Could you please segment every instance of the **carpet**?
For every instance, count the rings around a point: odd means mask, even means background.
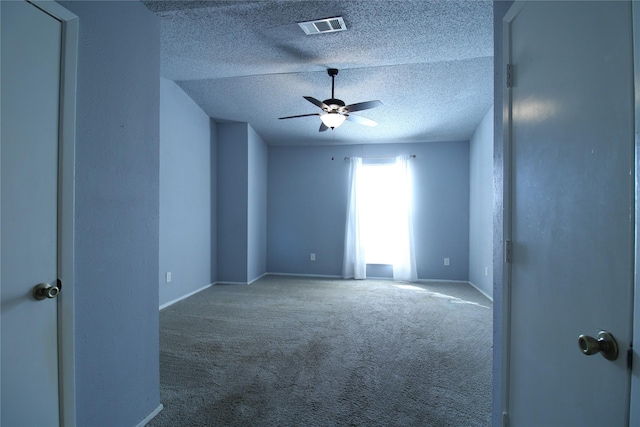
[[[217,285],[160,311],[160,359],[161,399],[164,409],[148,425],[152,427],[182,426],[488,426],[491,420],[492,310],[490,301],[469,285],[458,283],[419,284],[386,280],[363,280],[313,279],[282,276],[266,276],[250,285]]]

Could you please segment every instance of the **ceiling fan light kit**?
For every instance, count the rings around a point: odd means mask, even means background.
[[[319,130],[321,132],[338,127],[346,120],[356,123],[368,126],[375,126],[378,124],[374,121],[360,116],[349,114],[353,112],[380,107],[382,104],[379,100],[363,102],[347,105],[342,100],[335,98],[334,90],[335,88],[335,77],[338,73],[338,69],[331,68],[326,71],[332,79],[332,87],[331,98],[323,101],[321,101],[309,96],[304,96],[304,98],[313,104],[322,109],[324,113],[306,114],[283,117],[278,119],[286,119],[311,116],[320,116],[322,123]]]
[[[345,120],[347,116],[337,113],[327,113],[320,116],[321,119],[325,126],[333,129],[339,127]]]

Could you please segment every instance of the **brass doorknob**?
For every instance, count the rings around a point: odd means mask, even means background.
[[[583,354],[588,355],[592,355],[597,353],[601,353],[603,357],[609,360],[616,360],[618,355],[618,346],[616,341],[612,335],[606,331],[600,331],[598,335],[597,339],[586,335],[579,335],[578,344]]]
[[[47,283],[41,283],[35,286],[33,290],[33,295],[36,300],[52,299],[57,297],[61,289],[61,284],[60,280],[56,280],[56,284],[52,285]]]

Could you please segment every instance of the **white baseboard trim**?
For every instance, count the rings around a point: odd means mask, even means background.
[[[331,278],[335,279],[336,278],[340,279],[343,277],[339,275],[328,275],[312,274],[290,273],[269,272],[265,274],[271,276],[283,276],[298,277],[319,278]]]
[[[275,276],[289,276],[296,277],[319,278],[323,278],[342,279],[342,275],[331,275],[311,274],[293,273],[289,273],[269,272],[264,275]],[[460,280],[430,279],[418,279],[416,283],[449,283],[466,284],[470,284],[470,281]],[[391,277],[381,277],[367,276],[366,279],[384,280],[388,280],[392,281],[395,280]],[[346,279],[347,280],[353,280],[353,277]]]
[[[489,295],[483,290],[470,281],[468,283],[477,290],[483,295],[487,298],[492,302],[493,302],[493,297]]]
[[[266,273],[264,273],[250,281],[248,284],[251,284],[260,279],[266,276],[268,273],[264,272]]]
[[[248,282],[244,282],[226,281],[220,281],[216,282],[216,284],[223,285],[250,285],[260,279],[267,275],[269,273],[264,273],[259,276],[255,278]]]
[[[212,283],[203,287],[193,291],[180,297],[170,301],[161,305],[160,304],[159,310],[161,310],[170,306],[197,293],[202,291],[210,287],[216,283]]]
[[[163,405],[159,403],[159,406],[146,417],[135,427],[144,427],[159,413],[163,410]]]
[[[454,280],[434,279],[418,279],[417,282],[422,283],[446,283],[465,284],[469,284],[469,282],[468,281],[460,280]]]
[[[249,284],[248,282],[244,282],[226,281],[218,281],[214,284],[219,285],[247,285]]]

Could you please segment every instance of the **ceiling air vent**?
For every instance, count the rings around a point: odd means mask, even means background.
[[[346,26],[342,17],[336,17],[332,18],[329,18],[311,21],[297,23],[303,30],[307,35],[333,32],[342,31],[346,30]]]

